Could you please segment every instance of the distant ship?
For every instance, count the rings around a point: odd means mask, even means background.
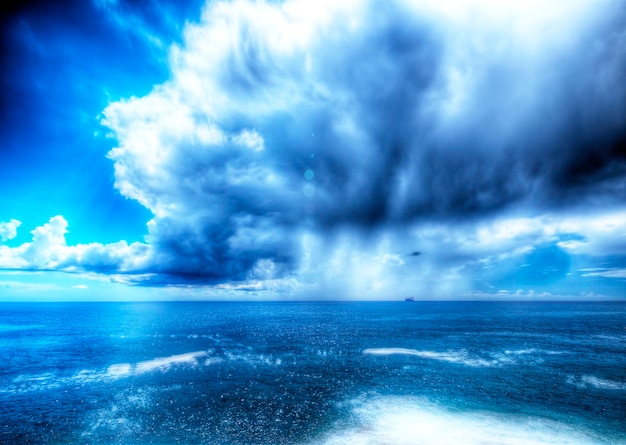
[[[405,302],[415,302],[415,298],[413,297],[407,297],[406,299],[405,297]]]

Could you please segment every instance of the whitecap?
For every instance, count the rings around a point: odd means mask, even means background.
[[[125,377],[131,374],[132,370],[132,365],[128,363],[122,363],[118,364],[114,364],[108,367],[106,372],[107,376],[114,378],[118,378]]]
[[[143,388],[137,389],[132,388],[114,395],[113,401],[106,407],[90,412],[86,415],[86,429],[81,434],[81,438],[89,442],[93,441],[101,442],[103,437],[116,437],[116,443],[130,443],[135,442],[131,439],[138,437],[142,431],[142,423],[140,417],[135,413],[144,411],[150,407],[153,403],[152,398],[152,394],[155,390]]]
[[[47,372],[49,373],[35,374],[29,374],[19,375],[12,380],[11,384],[5,386],[0,389],[0,393],[16,394],[27,393],[25,392],[53,389],[60,387],[63,382],[58,376],[53,373]]]
[[[148,372],[159,371],[163,372],[169,370],[172,366],[181,365],[188,365],[193,366],[199,363],[198,359],[206,357],[208,353],[205,351],[194,352],[175,355],[167,357],[161,357],[146,361],[138,362],[134,368],[135,373],[140,374]]]
[[[528,349],[507,350],[504,351],[505,354],[518,355],[523,355],[532,354],[536,352],[537,352],[537,350],[533,348]]]
[[[447,409],[423,399],[404,397],[379,397],[374,399],[352,401],[349,418],[343,419],[325,436],[315,442],[330,445],[380,445],[384,444],[407,445],[433,445],[452,444],[475,445],[493,444],[504,445],[537,445],[542,444],[577,445],[581,444],[592,445],[597,443],[589,433],[581,428],[575,428],[563,423],[543,418],[486,411],[463,411]]]
[[[407,355],[416,356],[421,358],[442,361],[452,363],[457,363],[473,367],[486,367],[498,365],[499,360],[487,360],[479,358],[470,357],[465,350],[441,352],[400,348],[369,348],[364,350],[363,349],[363,354],[375,355]]]
[[[49,373],[38,374],[36,375],[19,375],[13,379],[13,383],[38,382],[45,382],[53,379],[54,375],[55,374],[47,372]]]
[[[613,390],[626,390],[626,382],[622,382],[606,379],[600,378],[596,376],[590,375],[584,375],[579,378],[574,377],[576,376],[569,376],[567,379],[567,383],[571,384],[579,388],[583,389],[591,386],[598,389]]]
[[[64,375],[52,372],[35,375],[20,375],[13,379],[10,385],[0,388],[0,393],[23,393],[58,388],[65,385],[82,385],[131,377],[153,372],[166,372],[175,367],[187,367],[206,366],[224,361],[218,357],[210,357],[208,351],[197,351],[188,353],[180,354],[143,361],[134,364],[128,363],[119,363],[113,364],[104,369],[96,370],[84,369],[70,375]]]
[[[279,366],[283,363],[283,359],[279,357],[276,357],[272,354],[256,354],[236,352],[225,352],[224,354],[226,359],[230,361],[240,361],[252,366],[262,365],[275,366]]]
[[[204,361],[204,365],[207,366],[223,362],[223,359],[218,357],[209,357]]]

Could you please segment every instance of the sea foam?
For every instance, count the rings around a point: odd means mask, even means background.
[[[200,359],[207,356],[207,351],[199,351],[195,352],[187,353],[165,357],[161,357],[146,361],[138,362],[133,369],[136,374],[140,374],[148,372],[161,371],[167,371],[173,366],[178,366],[182,365],[193,366],[198,365]]]
[[[544,445],[548,444],[561,445],[592,445],[597,443],[589,433],[562,423],[541,418],[484,411],[468,411],[448,410],[423,399],[404,397],[380,397],[374,399],[353,401],[350,421],[344,421],[318,442],[328,445],[380,445],[384,444],[407,445],[441,445],[452,444],[475,445],[493,444],[504,445]]]
[[[593,387],[598,389],[622,391],[626,390],[626,382],[622,382],[606,379],[601,378],[591,375],[584,375],[577,379],[575,376],[568,376],[567,383],[574,385],[579,388],[583,389],[589,387]]]
[[[463,350],[459,351],[453,351],[441,352],[399,348],[369,348],[364,350],[363,349],[363,354],[375,355],[380,355],[384,356],[389,355],[407,355],[416,356],[421,358],[461,364],[474,367],[487,367],[496,365],[500,362],[497,360],[486,360],[486,359],[470,357],[467,352]]]

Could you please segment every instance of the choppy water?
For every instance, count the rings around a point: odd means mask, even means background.
[[[78,304],[0,304],[0,443],[247,444],[626,444],[626,303],[538,303],[400,302],[394,303],[136,303]]]

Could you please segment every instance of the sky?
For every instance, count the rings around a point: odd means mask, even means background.
[[[626,2],[621,0],[522,1],[346,0],[173,1],[76,0],[8,3],[2,10],[0,117],[0,300],[397,300],[412,296],[418,299],[606,300],[626,299]]]

